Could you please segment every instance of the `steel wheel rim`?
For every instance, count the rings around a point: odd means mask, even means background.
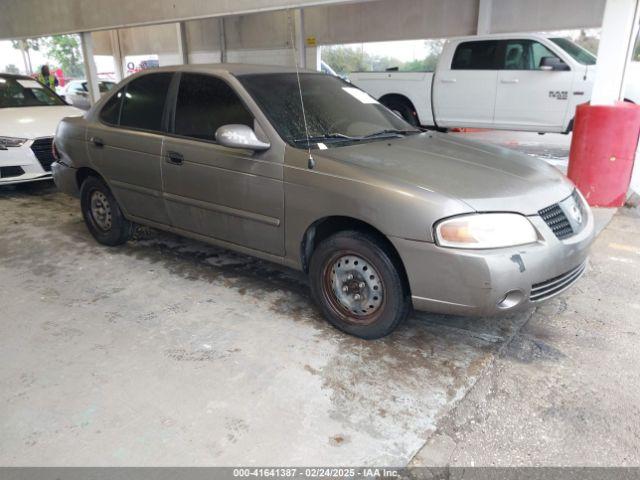
[[[375,322],[380,315],[386,302],[385,288],[382,277],[372,263],[360,254],[353,252],[339,252],[326,263],[323,276],[323,290],[326,298],[335,312],[346,322],[358,325],[368,325]]]
[[[96,190],[91,193],[90,200],[90,210],[93,221],[98,228],[104,231],[109,231],[112,226],[112,215],[110,202],[105,194],[100,191]]]

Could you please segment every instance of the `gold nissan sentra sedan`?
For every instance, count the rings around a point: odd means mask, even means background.
[[[160,68],[129,77],[98,102],[83,118],[67,118],[59,124],[54,144],[58,160],[53,166],[54,181],[63,192],[80,195],[82,212],[89,230],[101,244],[118,245],[128,241],[135,223],[166,230],[299,269],[308,273],[313,297],[328,320],[339,329],[362,338],[377,338],[391,333],[414,309],[461,315],[490,315],[536,304],[564,291],[582,275],[594,233],[593,216],[583,197],[566,177],[545,162],[504,149],[441,133],[418,131],[364,92],[338,78],[314,72],[262,66],[219,64]]]

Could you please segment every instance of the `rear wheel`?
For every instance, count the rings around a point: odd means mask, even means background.
[[[401,269],[397,262],[387,251],[383,244],[373,236],[358,231],[348,231],[338,233],[324,240],[313,253],[310,264],[310,278],[313,296],[327,319],[337,328],[352,335],[366,339],[374,339],[388,335],[409,315],[411,305],[410,297],[404,285]]]
[[[84,220],[90,232],[98,242],[110,246],[120,245],[130,239],[133,231],[133,224],[125,218],[115,198],[106,184],[99,178],[90,175],[82,184],[80,193],[81,199],[81,208]]]

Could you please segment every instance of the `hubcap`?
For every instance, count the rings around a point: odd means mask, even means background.
[[[384,290],[382,280],[372,263],[357,255],[349,254],[337,257],[330,265],[326,272],[327,286],[330,290],[331,295],[344,314],[358,323],[365,323],[380,310],[384,299]]]
[[[97,226],[104,231],[110,230],[112,225],[112,217],[110,204],[106,196],[101,191],[94,191],[91,195],[91,214]]]

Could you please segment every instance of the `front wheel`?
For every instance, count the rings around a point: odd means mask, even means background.
[[[384,245],[373,236],[355,231],[347,231],[338,233],[324,240],[313,253],[310,264],[310,281],[313,296],[328,321],[337,328],[352,335],[366,339],[374,339],[388,335],[407,318],[411,307],[410,296],[404,284],[400,265],[387,251]]]
[[[106,184],[100,178],[89,176],[82,184],[80,192],[82,213],[87,227],[96,240],[104,245],[113,246],[122,244],[131,238],[133,230],[133,224],[125,218],[114,196]]]

